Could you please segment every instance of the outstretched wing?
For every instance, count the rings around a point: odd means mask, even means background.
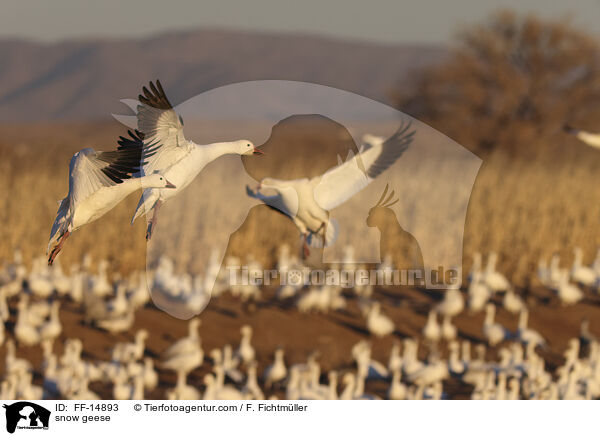
[[[128,130],[129,137],[120,136],[118,142],[118,148],[113,151],[95,152],[96,159],[106,164],[101,169],[103,173],[107,176],[115,183],[120,183],[125,179],[131,178],[132,174],[140,171],[146,162],[146,159],[151,158],[161,147],[156,141],[152,142],[145,142],[143,133],[139,131],[135,131]]]
[[[248,196],[259,200],[273,209],[290,217],[294,217],[297,213],[298,209],[298,200],[296,192],[293,188],[283,188],[290,191],[286,193],[285,199],[281,193],[269,196],[253,190],[248,186],[246,186],[246,192]]]
[[[600,133],[593,133],[572,127],[572,126],[567,124],[563,126],[563,130],[568,133],[576,137],[581,141],[590,146],[594,148],[600,149]]]
[[[403,121],[398,130],[386,140],[381,142],[375,141],[369,144],[358,154],[326,172],[321,176],[311,180],[314,186],[314,198],[318,205],[326,210],[330,210],[342,204],[364,188],[373,180],[393,164],[408,148],[414,137],[415,131],[410,129],[412,123]]]
[[[144,135],[147,141],[156,141],[161,144],[160,149],[152,156],[143,155],[147,160],[146,173],[165,169],[177,162],[188,154],[193,148],[192,143],[186,140],[183,131],[183,119],[174,110],[165,93],[159,80],[155,84],[151,81],[148,88],[144,86],[138,98],[140,103],[137,107],[138,128]]]
[[[100,188],[120,184],[123,180],[131,178],[133,174],[139,172],[145,163],[142,157],[144,154],[151,156],[161,147],[155,143],[145,144],[143,134],[138,131],[134,132],[130,130],[128,133],[130,137],[120,137],[117,150],[102,152],[97,152],[90,148],[83,149],[75,154],[70,162],[69,183],[70,202],[72,207],[84,200]]]

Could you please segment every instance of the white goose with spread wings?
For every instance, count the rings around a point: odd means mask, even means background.
[[[48,263],[52,264],[66,240],[72,232],[86,224],[95,221],[106,213],[127,196],[140,188],[176,188],[162,174],[156,173],[140,178],[132,178],[132,174],[139,172],[144,163],[142,159],[142,155],[150,157],[161,147],[152,142],[145,147],[142,133],[129,131],[130,138],[120,137],[118,150],[105,152],[97,152],[90,148],[83,149],[75,154],[71,159],[69,172],[69,193],[60,203],[56,218],[52,227],[48,247],[49,256]]]
[[[569,125],[565,125],[563,129],[567,133],[571,134],[584,143],[596,149],[600,149],[600,133],[593,133],[589,132],[579,129],[573,127]]]
[[[406,151],[413,139],[415,132],[410,130],[411,122],[403,122],[398,130],[386,140],[374,137],[365,145],[361,152],[337,166],[330,169],[322,175],[311,179],[279,180],[271,178],[263,178],[255,191],[247,187],[247,194],[290,217],[299,230],[303,238],[303,255],[308,256],[308,245],[315,247],[331,244],[336,238],[337,228],[334,220],[330,220],[328,212],[342,204],[363,189],[388,168]],[[262,188],[269,188],[275,191],[275,195],[266,195],[261,192]]]
[[[148,162],[144,168],[145,172],[160,171],[176,185],[176,189],[168,190],[156,188],[151,188],[144,190],[131,222],[153,209],[153,217],[149,222],[146,236],[149,240],[156,226],[159,207],[168,199],[176,195],[191,183],[207,164],[221,156],[229,154],[241,155],[262,154],[249,140],[241,140],[200,145],[185,138],[183,131],[183,118],[174,110],[163,89],[161,83],[157,79],[156,84],[149,82],[149,89],[143,86],[143,94],[139,95],[139,104],[137,108],[138,129],[144,134],[147,142],[156,142],[162,146],[151,156],[143,156]]]

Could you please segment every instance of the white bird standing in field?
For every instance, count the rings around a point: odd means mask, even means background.
[[[132,178],[132,174],[138,172],[143,165],[142,156],[150,157],[161,147],[152,142],[145,148],[142,133],[129,131],[130,138],[120,137],[118,150],[106,152],[97,152],[90,148],[83,149],[75,154],[71,160],[69,171],[69,191],[67,196],[61,201],[56,218],[52,227],[48,247],[49,256],[48,263],[52,264],[64,243],[71,233],[84,225],[96,220],[105,214],[131,193],[140,188],[176,188],[161,173],[155,173],[139,178]]]
[[[529,312],[526,308],[520,312],[517,332],[516,337],[523,343],[527,345],[532,344],[530,345],[534,347],[539,345],[544,346],[546,342],[542,335],[538,332],[528,327]]]
[[[388,389],[388,399],[393,400],[403,400],[406,398],[407,388],[401,381],[401,372],[399,369],[395,369],[393,372],[392,380]]]
[[[255,360],[256,353],[251,343],[251,340],[253,331],[252,327],[248,325],[243,325],[240,330],[242,337],[240,344],[238,348],[235,353],[236,357],[241,359],[243,363],[247,365],[251,363]]]
[[[98,265],[98,273],[95,275],[91,274],[87,274],[87,285],[85,288],[86,293],[90,293],[95,297],[102,298],[107,297],[113,293],[113,287],[108,278],[107,271],[109,267],[109,263],[105,260],[101,260]]]
[[[435,310],[431,310],[428,315],[427,321],[422,331],[423,335],[429,342],[434,343],[439,342],[441,335],[441,328],[437,320],[437,313]]]
[[[201,394],[197,389],[192,386],[187,385],[185,378],[178,377],[177,382],[175,387],[167,392],[167,398],[170,400],[185,400],[192,401],[201,399]]]
[[[370,333],[378,337],[382,337],[387,335],[393,333],[395,327],[393,322],[390,318],[385,315],[381,313],[381,306],[379,302],[374,302],[371,307],[368,313],[367,318],[367,327]]]
[[[40,298],[45,299],[49,298],[54,290],[50,270],[43,257],[37,257],[32,264],[32,269],[29,274],[27,280],[27,285],[32,294]]]
[[[198,328],[201,321],[197,318],[193,318],[188,325],[188,336],[179,340],[173,344],[163,353],[163,357],[161,365],[164,369],[169,369],[176,372],[179,384],[184,383],[188,373],[198,366],[202,365],[204,357],[204,353],[201,347],[201,341],[198,332]]]
[[[481,275],[482,256],[480,252],[475,252],[473,256],[473,261],[469,274],[467,278],[468,278],[469,283],[472,283],[473,281],[477,281],[480,279]],[[475,280],[477,274],[479,275],[477,279],[478,280]]]
[[[16,337],[20,344],[27,346],[32,346],[40,342],[41,338],[38,329],[38,325],[33,322],[33,318],[30,314],[28,296],[23,296],[18,304],[18,312],[17,321],[14,328],[15,337]]]
[[[496,269],[497,260],[498,256],[495,252],[491,252],[488,257],[488,262],[486,266],[482,280],[488,287],[492,292],[499,292],[508,290],[511,286],[511,285],[507,278],[499,272]]]
[[[243,389],[243,392],[248,399],[260,400],[264,400],[264,395],[258,383],[257,376],[257,372],[256,363],[254,362],[248,365],[246,383]]]
[[[418,386],[427,386],[446,379],[449,375],[447,363],[434,355],[428,363],[416,372],[407,377],[410,381]]]
[[[557,285],[550,287],[557,295],[561,301],[562,304],[567,305],[575,304],[581,300],[584,296],[583,292],[578,286],[574,284],[569,282],[569,273],[565,270],[563,270],[561,276]]]
[[[387,140],[365,145],[360,153],[350,158],[343,163],[330,169],[321,175],[310,179],[280,180],[272,178],[262,178],[254,192],[248,185],[246,191],[249,196],[260,200],[269,206],[290,217],[300,232],[303,239],[303,256],[309,256],[309,245],[316,247],[329,246],[337,236],[336,222],[329,219],[329,212],[345,202],[363,189],[388,168],[406,151],[413,139],[415,131],[409,131],[411,122],[403,122],[398,130]],[[275,190],[275,195],[266,195],[261,192],[263,188]]]
[[[135,341],[131,343],[116,343],[111,353],[111,357],[113,361],[124,363],[140,360],[143,356],[145,348],[145,342],[148,337],[148,332],[144,329],[139,329],[135,335]]]
[[[574,136],[581,141],[586,144],[594,148],[600,149],[600,133],[593,133],[589,132],[579,129],[573,127],[569,125],[564,125],[564,131]]]
[[[21,251],[17,249],[14,251],[13,262],[8,263],[4,268],[0,277],[0,291],[4,294],[6,298],[10,298],[19,294],[23,286],[23,281],[26,276],[27,272],[26,268],[23,264],[23,259]]]
[[[503,300],[503,305],[505,309],[511,313],[516,314],[518,313],[526,307],[524,301],[515,293],[513,289],[506,290]]]
[[[456,326],[452,324],[452,320],[450,316],[444,314],[443,319],[441,326],[441,334],[443,339],[447,341],[451,341],[456,339],[457,334],[457,330]]]
[[[570,273],[571,277],[574,281],[579,283],[585,286],[591,286],[595,283],[597,279],[597,275],[594,269],[590,267],[583,265],[583,252],[580,247],[576,247],[574,251],[574,261]]]
[[[200,347],[200,337],[198,331],[199,326],[202,324],[199,318],[194,318],[189,321],[188,326],[188,336],[180,339],[169,347],[163,354],[164,357],[167,357],[186,353],[195,350]]]
[[[484,320],[483,329],[483,333],[486,340],[490,346],[494,346],[503,341],[506,336],[506,332],[504,328],[501,324],[494,322],[496,307],[491,303],[486,304],[486,316]]]
[[[51,306],[49,320],[43,324],[40,328],[40,337],[42,341],[45,341],[51,344],[57,339],[62,331],[62,326],[59,317],[59,301],[54,301]]]
[[[263,154],[249,140],[241,140],[201,145],[185,138],[183,131],[183,119],[178,115],[169,101],[160,83],[157,79],[156,84],[149,82],[150,89],[143,87],[143,95],[139,95],[139,104],[137,108],[138,129],[144,134],[147,142],[158,142],[161,146],[155,153],[142,155],[144,160],[148,159],[147,164],[143,171],[148,174],[158,170],[177,185],[177,189],[167,190],[157,187],[150,187],[144,190],[132,219],[132,223],[139,217],[144,215],[153,209],[153,215],[148,224],[146,238],[150,239],[157,223],[158,212],[162,204],[167,200],[175,196],[191,183],[207,164],[226,154],[242,155]]]
[[[461,293],[459,289],[454,288],[450,288],[444,293],[444,297],[442,301],[437,305],[436,309],[440,314],[451,318],[456,316],[460,314],[464,308],[464,300]]]
[[[468,304],[470,312],[478,312],[482,310],[488,301],[491,296],[491,291],[485,283],[481,279],[482,271],[474,271],[472,277],[471,281],[468,288]]]
[[[124,313],[119,315],[115,317],[109,317],[96,320],[95,323],[98,327],[111,333],[114,334],[126,331],[130,329],[133,324],[134,320],[134,312],[133,308],[128,308]]]
[[[283,380],[287,375],[287,369],[285,365],[284,356],[284,351],[282,348],[278,348],[275,352],[274,363],[265,369],[264,376],[265,384],[267,388],[271,387],[273,383],[277,383]]]

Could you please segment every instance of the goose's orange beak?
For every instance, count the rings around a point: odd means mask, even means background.
[[[255,147],[253,151],[253,154],[256,155],[263,155],[264,153],[263,151]]]
[[[167,180],[165,181],[167,182],[165,186],[167,188],[175,189],[176,187],[177,186],[173,184]]]

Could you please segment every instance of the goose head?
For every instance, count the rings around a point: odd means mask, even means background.
[[[207,389],[211,388],[214,384],[215,382],[215,378],[213,374],[206,374],[203,379],[203,381]]]
[[[223,361],[223,357],[221,349],[216,348],[216,349],[211,350],[210,355],[211,359],[212,358],[214,365],[220,365]]]
[[[243,325],[240,330],[241,334],[244,338],[250,339],[252,335],[252,327],[248,325]]]
[[[283,363],[284,355],[284,349],[280,347],[275,350],[275,361],[278,363]]]
[[[145,177],[141,178],[142,188],[166,188],[173,189],[177,187],[170,182],[161,174],[157,172]]]
[[[144,329],[140,329],[136,334],[136,341],[142,342],[146,340],[148,337],[148,331]]]
[[[369,313],[374,316],[378,315],[381,311],[381,306],[379,302],[377,301],[376,301],[372,303]]]
[[[487,272],[495,271],[496,263],[497,265],[498,256],[496,252],[493,251],[489,253],[488,260],[486,267]]]
[[[234,141],[230,143],[233,149],[234,154],[238,154],[243,156],[254,155],[261,155],[265,153],[256,147],[251,141],[244,139],[242,140]]]
[[[337,384],[338,379],[338,375],[337,371],[333,370],[332,370],[328,372],[328,380],[330,384],[330,386],[336,386]]]

